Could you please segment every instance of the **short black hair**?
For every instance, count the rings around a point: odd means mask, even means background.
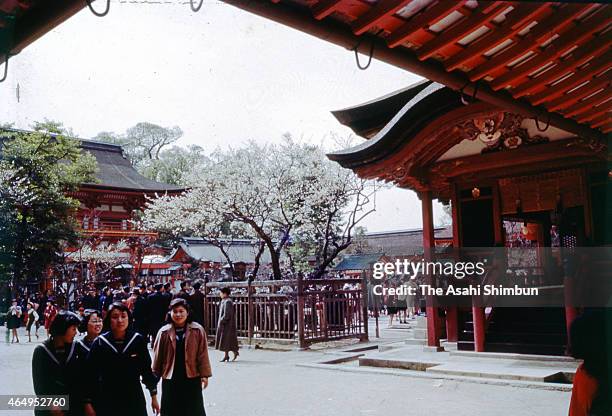
[[[231,289],[228,287],[224,287],[220,289],[220,292],[228,295],[228,297],[231,293]]]
[[[174,298],[170,303],[167,315],[167,323],[173,323],[170,312],[176,307],[177,307],[181,306],[185,308],[187,312],[187,318],[186,323],[190,323],[193,322],[192,314],[191,312],[191,308],[189,304],[185,299],[181,298]]]
[[[133,323],[132,314],[129,308],[123,303],[118,301],[112,303],[109,307],[107,312],[104,318],[103,327],[103,331],[110,331],[110,322],[111,312],[114,310],[118,310],[127,313],[128,317],[129,326],[131,327],[132,321]]]
[[[154,285],[154,289],[158,291],[162,289],[163,288],[163,284],[162,283],[158,283]]]
[[[85,309],[84,314],[78,329],[80,331],[79,332],[83,333],[87,332],[87,327],[90,319],[92,315],[96,314],[100,319],[102,316],[101,312],[95,309]]]
[[[52,337],[59,336],[63,336],[71,326],[75,326],[78,328],[81,322],[79,317],[73,312],[65,310],[61,310],[55,317],[52,322],[49,328],[49,332]]]
[[[166,283],[162,286],[166,289],[172,288],[171,287],[171,283],[167,282],[169,283]]]
[[[193,287],[195,290],[199,290],[201,286],[201,283],[200,282],[196,282],[193,286]]]
[[[187,284],[187,282],[186,281],[182,281],[180,284],[181,289],[184,289]]]

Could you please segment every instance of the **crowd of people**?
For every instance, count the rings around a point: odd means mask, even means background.
[[[204,325],[204,297],[199,283],[191,285],[185,280],[177,293],[168,284],[144,285],[114,291],[106,288],[99,293],[93,287],[80,297],[75,311],[61,310],[56,306],[53,297],[47,297],[44,309],[34,302],[28,301],[24,310],[15,298],[7,314],[7,326],[13,335],[13,342],[18,342],[17,328],[25,321],[27,335],[35,328],[35,336],[39,338],[38,327],[44,325],[48,339],[35,347],[32,359],[32,375],[35,394],[40,395],[69,395],[69,411],[59,408],[36,410],[35,415],[71,416],[75,415],[92,416],[143,416],[147,414],[145,395],[141,383],[148,389],[152,412],[164,415],[205,415],[202,390],[206,388],[212,373],[208,350],[207,334]],[[220,290],[221,300],[216,335],[216,348],[224,353],[222,362],[230,361],[229,352],[233,353],[232,362],[239,356],[235,311],[229,287]],[[157,397],[157,389],[160,379],[162,391],[161,402]],[[149,341],[152,351],[148,349]]]

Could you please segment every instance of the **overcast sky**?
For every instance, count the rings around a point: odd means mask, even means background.
[[[336,122],[330,111],[361,103],[418,81],[420,77],[375,60],[367,71],[356,68],[353,52],[222,3],[206,1],[199,13],[194,14],[188,5],[174,1],[161,4],[113,2],[108,16],[98,19],[86,8],[11,59],[8,78],[0,87],[0,122],[14,122],[16,127],[27,128],[32,122],[46,118],[61,121],[81,137],[90,138],[102,131],[121,132],[143,120],[166,126],[178,125],[185,133],[179,144],[198,144],[208,151],[229,145],[237,146],[249,139],[261,142],[279,141],[282,134],[288,131],[295,137],[321,144],[329,143],[332,135],[348,136],[352,131]],[[369,232],[421,227],[420,203],[413,192],[393,188],[378,195],[377,212],[363,222]],[[98,1],[93,4],[100,10],[105,3]],[[435,207],[437,219],[442,215],[439,207]]]

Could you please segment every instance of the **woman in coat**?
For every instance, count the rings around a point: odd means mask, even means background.
[[[129,309],[122,302],[115,302],[109,308],[104,320],[103,333],[96,338],[91,346],[86,362],[87,372],[91,379],[85,395],[85,410],[87,416],[147,416],[146,403],[141,384],[141,378],[151,396],[151,406],[154,413],[159,413],[159,405],[157,399],[157,379],[151,369],[151,359],[147,347],[147,343],[143,336],[128,329],[131,324],[132,318]]]
[[[202,392],[208,385],[208,379],[212,376],[209,358],[206,333],[203,327],[193,320],[189,305],[184,298],[176,298],[170,303],[169,322],[158,331],[154,346],[153,372],[162,378],[161,416],[205,416],[205,412]]]
[[[68,395],[70,411],[59,408],[44,410],[35,410],[35,416],[47,415],[52,416],[72,416],[82,414],[82,403],[78,399],[78,385],[83,379],[78,373],[78,368],[75,350],[74,338],[80,321],[77,315],[68,311],[61,311],[55,318],[49,327],[50,338],[35,348],[32,359],[32,375],[35,394],[39,396],[60,395]]]
[[[216,334],[216,349],[224,352],[225,354],[221,362],[225,362],[229,361],[229,352],[232,351],[234,355],[233,360],[234,362],[239,355],[239,352],[234,305],[232,301],[229,297],[231,292],[229,288],[223,287],[220,294],[222,300],[219,307],[219,316]]]

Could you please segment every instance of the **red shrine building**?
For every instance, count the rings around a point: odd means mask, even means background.
[[[96,175],[97,183],[83,183],[78,191],[70,193],[71,197],[79,200],[80,204],[77,214],[78,221],[84,234],[93,237],[98,237],[102,240],[112,242],[127,238],[150,237],[156,237],[155,233],[144,232],[135,230],[131,222],[134,212],[145,207],[146,197],[153,197],[157,194],[172,193],[181,193],[184,189],[177,186],[161,183],[147,178],[137,172],[123,153],[121,146],[86,140],[81,140],[81,148],[95,157],[98,169]]]
[[[336,119],[367,140],[356,147],[329,154],[330,158],[364,178],[383,180],[416,192],[422,201],[423,249],[435,248],[432,208],[433,199],[452,202],[453,247],[537,247],[610,246],[612,242],[612,161],[608,133],[612,132],[610,76],[610,4],[590,3],[412,0],[400,1],[298,0],[252,2],[245,0],[225,0],[229,4],[312,35],[353,51],[359,69],[367,69],[373,57],[422,76],[428,80],[361,105],[334,112]],[[427,302],[427,344],[436,349],[442,340],[457,343],[457,348],[478,351],[563,354],[567,343],[567,329],[580,310],[570,304],[555,308],[485,308],[478,305],[442,308]],[[541,282],[551,278],[554,282],[545,288],[563,299],[568,277],[542,266],[551,260],[536,257],[526,280],[542,288]],[[580,277],[589,280],[607,278],[612,265],[609,259],[594,265]]]
[[[94,246],[99,247],[124,241],[128,247],[121,253],[117,253],[116,273],[136,277],[143,266],[143,257],[151,251],[144,249],[158,238],[157,233],[137,230],[132,221],[136,212],[144,209],[147,199],[163,194],[177,194],[185,190],[180,187],[162,183],[149,179],[138,173],[123,153],[121,146],[82,139],[80,146],[84,152],[92,154],[97,162],[96,183],[83,183],[78,190],[68,194],[80,202],[76,217],[85,242]],[[88,264],[88,273],[95,274],[95,261]],[[79,261],[76,252],[72,260]]]

